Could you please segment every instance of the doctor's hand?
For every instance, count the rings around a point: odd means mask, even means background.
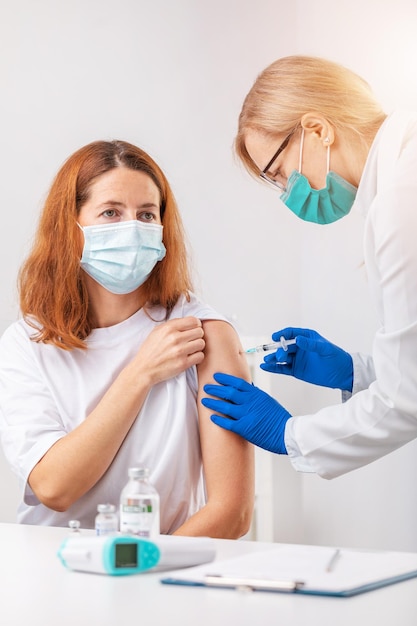
[[[291,416],[279,403],[266,393],[242,379],[223,373],[215,373],[214,378],[218,384],[208,384],[204,386],[204,391],[208,394],[220,399],[202,398],[201,402],[206,407],[228,417],[212,415],[211,420],[220,427],[238,434],[255,445],[278,454],[287,454],[284,439],[285,426],[287,421]]]
[[[280,348],[274,353],[264,356],[264,362],[259,366],[265,371],[293,376],[306,382],[330,388],[352,391],[353,381],[353,363],[351,355],[327,340],[315,331],[307,329],[288,327],[273,334],[272,339],[277,342],[282,335],[286,340],[296,338],[296,344],[288,346],[288,352]]]

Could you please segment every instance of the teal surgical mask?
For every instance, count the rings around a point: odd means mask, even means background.
[[[319,224],[329,224],[336,221],[348,214],[355,200],[357,189],[343,178],[334,172],[329,171],[330,161],[330,146],[327,147],[327,167],[326,186],[319,190],[312,189],[307,179],[301,172],[302,155],[304,136],[304,128],[301,137],[299,167],[299,171],[294,170],[288,179],[287,188],[280,197],[287,207],[303,220]]]
[[[112,224],[96,225],[80,227],[84,234],[84,247],[82,257],[80,262],[82,269],[107,290],[115,294],[124,294],[131,293],[143,284],[149,276],[158,261],[164,258],[166,250],[162,240],[162,226],[157,224],[147,224],[134,220]]]

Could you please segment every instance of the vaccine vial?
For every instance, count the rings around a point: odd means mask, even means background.
[[[160,522],[159,495],[154,487],[149,481],[149,468],[129,468],[128,472],[129,480],[121,492],[120,503],[120,531],[123,533],[128,533],[147,538],[156,538],[160,532]]]
[[[80,533],[80,521],[78,520],[70,520],[68,523],[69,528],[72,533]]]
[[[118,519],[116,511],[116,507],[112,504],[98,504],[97,509],[98,513],[95,519],[95,529],[97,535],[110,535],[114,534],[118,532]]]

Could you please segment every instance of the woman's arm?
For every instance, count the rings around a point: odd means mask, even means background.
[[[207,493],[207,504],[180,527],[174,534],[196,536],[207,536],[223,538],[237,538],[245,534],[249,529],[253,512],[254,498],[254,447],[239,436],[218,427],[210,421],[211,411],[202,406],[200,399],[204,395],[203,388],[204,384],[213,382],[213,372],[224,371],[249,380],[249,368],[238,337],[231,325],[224,321],[210,320],[203,322],[206,343],[204,360],[197,366],[199,379],[198,406],[203,464]]]
[[[30,473],[28,480],[30,487],[40,502],[53,510],[65,511],[77,500],[91,489],[108,469],[136,418],[151,387],[161,381],[172,377],[203,360],[204,343],[201,322],[197,318],[188,317],[169,321],[155,328],[143,343],[136,356],[122,371],[94,409],[79,426],[52,445]],[[98,371],[93,375],[100,375]]]

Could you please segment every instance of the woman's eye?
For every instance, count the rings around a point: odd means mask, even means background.
[[[112,218],[116,216],[116,211],[113,209],[110,209],[106,210],[101,214],[105,217]]]
[[[144,221],[149,222],[155,220],[155,216],[154,213],[149,212],[145,212],[138,215],[138,219]]]

